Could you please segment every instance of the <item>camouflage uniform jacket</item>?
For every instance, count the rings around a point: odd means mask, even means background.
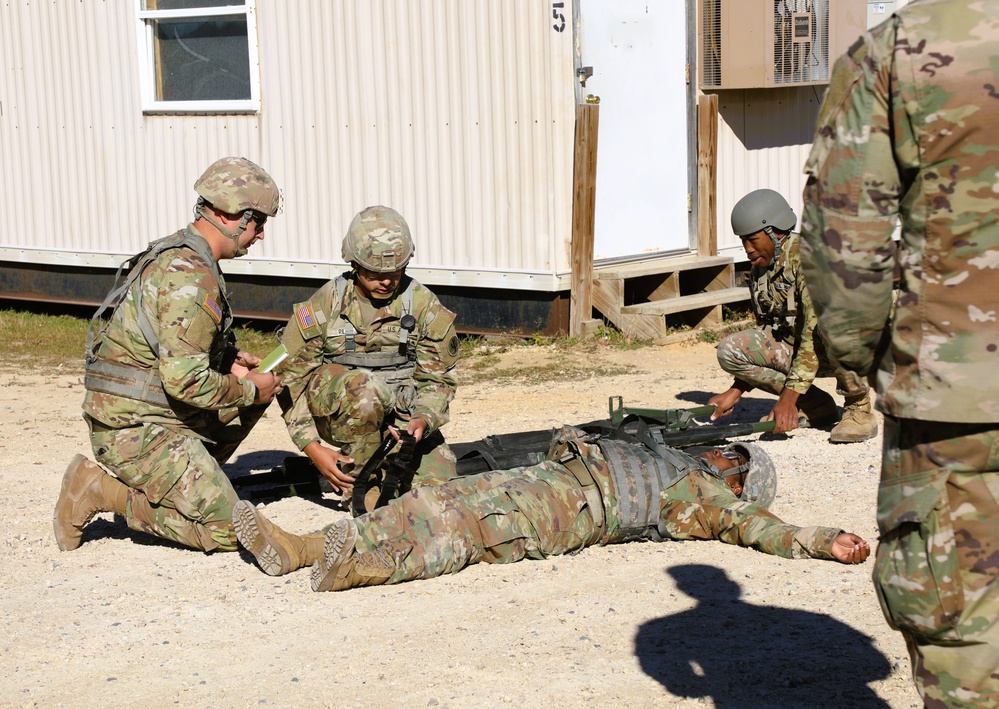
[[[576,443],[576,454],[584,463],[600,493],[602,504],[599,544],[603,545],[636,539],[719,540],[725,543],[753,548],[765,553],[790,558],[834,559],[831,553],[833,541],[844,530],[827,527],[800,527],[784,523],[764,507],[738,499],[724,480],[707,471],[703,460],[676,449],[669,449],[673,457],[664,461],[667,467],[665,478],[659,480],[648,466],[631,461],[621,464],[619,454],[601,452],[599,445]],[[658,507],[657,519],[648,519],[649,524],[656,525],[644,532],[631,528],[622,511],[644,507],[642,498],[658,491],[658,502],[649,501]],[[557,459],[583,484],[570,456]],[[616,459],[620,475],[613,474],[611,459]],[[558,456],[563,449],[555,448],[554,456]]]
[[[201,254],[187,247],[171,248],[161,253],[135,282],[111,317],[97,350],[98,360],[146,369],[157,366],[170,406],[165,407],[144,401],[92,391],[86,392],[83,408],[86,415],[114,428],[156,423],[209,440],[205,411],[252,405],[256,392],[252,383],[218,371],[230,346],[228,324],[231,320],[224,279],[217,262],[205,255],[211,253],[206,241]],[[136,291],[143,288],[142,305],[159,341],[158,359],[138,326]],[[204,241],[192,223],[175,237],[184,235]]]
[[[277,371],[287,392],[279,399],[292,440],[300,449],[320,439],[305,396],[312,373],[328,359],[346,352],[346,334],[341,318],[348,320],[356,330],[355,352],[398,351],[403,307],[400,296],[411,280],[407,275],[402,279],[396,296],[378,311],[374,319],[367,323],[362,314],[363,297],[357,291],[352,273],[343,274],[349,279],[342,304],[338,302],[336,279],[329,281],[305,303],[294,305],[294,313],[283,331],[282,340],[290,355]],[[459,343],[454,328],[454,314],[445,308],[430,290],[413,281],[412,314],[418,321],[410,337],[416,339],[416,357],[414,374],[415,394],[408,408],[410,415],[424,418],[429,424],[424,436],[434,433],[449,420],[449,406],[458,385],[454,368],[458,357]]]
[[[762,552],[787,558],[806,558],[835,559],[831,554],[832,543],[843,530],[827,527],[800,527],[785,523],[763,507],[737,498],[725,482],[710,474],[694,469],[689,474],[663,493],[659,531],[673,540],[703,540],[716,539],[726,543],[753,548]]]
[[[864,375],[878,367],[878,409],[899,418],[972,423],[999,422],[999,395],[991,385],[999,355],[999,286],[999,184],[996,177],[999,116],[999,3],[962,0],[914,2],[859,39],[837,63],[819,115],[816,136],[808,162],[803,220],[808,284],[820,308],[821,327],[831,355],[845,367]],[[892,234],[894,216],[902,217],[899,296],[893,325],[889,327],[893,275]]]
[[[749,285],[754,312],[758,326],[771,331],[775,339],[786,343],[793,348],[793,357],[784,387],[802,394],[806,392],[814,380],[819,369],[819,360],[815,344],[817,318],[804,279],[799,252],[799,242],[796,234],[790,233],[784,241],[779,255],[766,270],[755,267],[751,269]]]

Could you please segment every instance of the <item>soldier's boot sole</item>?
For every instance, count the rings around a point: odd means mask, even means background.
[[[85,456],[78,454],[73,457],[64,474],[59,497],[56,504],[53,516],[53,528],[58,548],[63,551],[75,550],[81,545],[83,528],[97,512],[107,511],[101,484],[101,476],[108,475],[100,467],[90,462]]]
[[[342,590],[338,588],[334,589],[339,577],[344,577],[348,575],[340,573],[344,563],[352,559],[358,534],[356,525],[349,519],[342,519],[329,529],[326,535],[322,556],[316,561],[311,570],[311,586],[313,591]]]
[[[240,500],[235,507],[233,515],[233,523],[237,538],[242,545],[253,555],[262,571],[270,576],[278,576],[286,574],[301,567],[297,564],[297,556],[273,531],[272,526],[252,504],[245,500]]]

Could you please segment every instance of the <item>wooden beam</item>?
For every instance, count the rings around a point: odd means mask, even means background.
[[[697,107],[697,148],[698,154],[697,171],[698,209],[697,220],[698,252],[699,256],[713,256],[717,254],[717,153],[718,131],[718,96],[714,94],[699,96]]]
[[[595,206],[599,105],[586,103],[577,106],[575,132],[573,214],[571,245],[570,320],[570,336],[583,336],[585,323],[592,318],[593,301],[592,297]]]

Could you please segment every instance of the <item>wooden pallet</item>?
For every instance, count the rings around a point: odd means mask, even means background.
[[[685,256],[619,265],[598,266],[594,268],[592,293],[593,307],[623,333],[631,337],[660,341],[668,335],[668,327],[681,324],[696,327],[712,326],[722,323],[722,305],[749,300],[748,288],[734,286],[734,260],[727,256]]]

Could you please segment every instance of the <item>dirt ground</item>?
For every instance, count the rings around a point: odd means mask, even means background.
[[[477,565],[447,578],[324,594],[311,592],[307,569],[277,579],[261,573],[246,552],[205,555],[134,533],[119,519],[104,513],[86,528],[82,547],[70,553],[57,550],[50,522],[64,467],[77,451],[92,456],[80,412],[83,376],[76,370],[43,375],[7,370],[0,398],[0,649],[0,707],[88,707],[126,703],[151,707],[393,707],[919,707],[902,638],[885,625],[870,580],[872,561],[851,567],[824,561],[786,560],[716,542],[636,543],[584,550],[576,556],[506,565]],[[625,405],[660,408],[696,406],[728,385],[707,343],[620,350],[605,348],[568,355],[546,347],[516,348],[500,355],[498,367],[589,367],[599,371],[580,381],[526,384],[518,378],[461,386],[445,433],[451,441],[468,441],[493,433],[541,429],[604,418],[609,395],[622,395]],[[773,511],[789,523],[839,525],[874,542],[880,440],[834,447],[823,431],[804,430],[787,436],[761,435],[782,476]],[[227,468],[232,474],[267,471],[294,451],[275,406]],[[341,516],[334,496],[277,500],[264,506],[267,515],[291,531],[308,532]],[[773,398],[753,391],[731,420],[756,421],[769,410]]]

